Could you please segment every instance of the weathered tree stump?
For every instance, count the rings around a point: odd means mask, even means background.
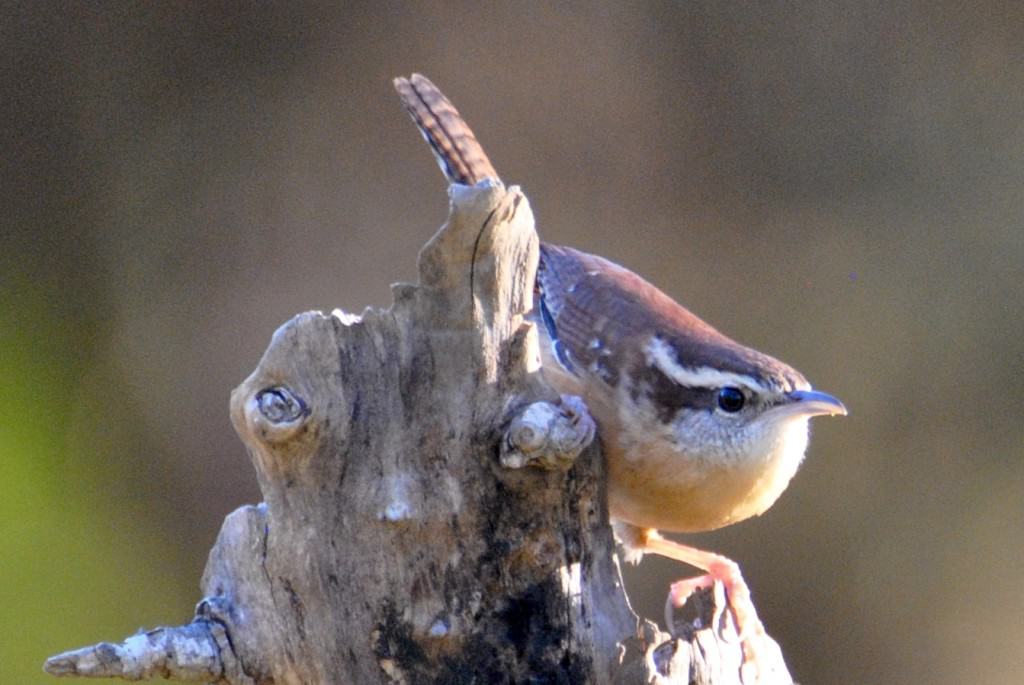
[[[118,646],[105,643],[51,657],[45,668],[52,674],[279,685],[403,683],[739,683],[742,652],[720,595],[700,594],[699,618],[674,640],[630,612],[620,581],[603,493],[603,464],[591,421],[579,399],[554,395],[540,378],[536,332],[525,316],[531,308],[537,241],[529,204],[518,189],[487,182],[474,187],[452,186],[450,219],[419,254],[419,284],[396,284],[392,308],[355,315],[302,313],[278,329],[258,367],[232,394],[231,419],[252,456],[265,504],[241,508],[226,518],[202,579],[203,598],[191,624],[135,635]],[[777,647],[767,638],[779,658],[760,674],[760,683],[791,682]]]

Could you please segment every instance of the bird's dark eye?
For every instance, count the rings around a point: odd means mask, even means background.
[[[735,387],[724,387],[719,390],[718,395],[718,406],[724,411],[728,413],[735,413],[741,410],[745,403],[745,397],[742,391]]]

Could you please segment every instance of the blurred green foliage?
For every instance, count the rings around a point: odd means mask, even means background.
[[[54,683],[41,669],[44,659],[55,652],[107,639],[119,640],[139,627],[188,619],[188,608],[197,600],[197,578],[183,578],[173,549],[157,533],[157,527],[144,515],[130,519],[113,512],[130,502],[117,500],[113,484],[125,476],[104,464],[105,449],[132,449],[134,441],[123,435],[110,435],[108,440],[74,441],[75,412],[103,416],[106,391],[103,387],[82,387],[95,328],[84,320],[54,318],[53,312],[63,293],[43,291],[24,280],[1,291],[5,307],[0,335],[0,375],[4,395],[0,429],[0,683]]]

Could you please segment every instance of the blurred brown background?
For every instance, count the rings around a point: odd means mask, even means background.
[[[525,187],[545,238],[601,253],[644,274],[733,337],[787,360],[849,405],[851,417],[817,421],[808,461],[780,502],[762,518],[688,540],[730,555],[743,565],[765,621],[802,683],[1020,683],[1024,675],[1024,430],[1024,318],[1020,315],[1024,264],[1024,11],[1018,3],[584,3],[562,6],[474,3],[414,7],[396,3],[267,4],[4,3],[0,9],[0,475],[0,683],[45,683],[40,665],[47,653],[189,618],[207,551],[228,511],[260,498],[248,459],[227,418],[227,394],[253,369],[276,327],[299,311],[389,304],[389,282],[414,278],[416,252],[445,217],[443,178],[391,91],[390,78],[420,70],[444,88],[473,126],[505,179]],[[648,559],[627,580],[644,612],[657,617],[666,586],[683,568]]]

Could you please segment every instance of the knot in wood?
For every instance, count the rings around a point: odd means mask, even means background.
[[[595,425],[581,399],[574,396],[564,396],[559,405],[543,401],[529,404],[512,420],[505,434],[500,455],[501,464],[507,468],[520,468],[531,466],[547,469],[568,469],[582,450],[592,442],[595,435]]]
[[[267,420],[275,424],[291,423],[303,417],[308,411],[301,399],[297,397],[286,387],[272,387],[260,391],[256,397],[257,405],[260,412]]]

